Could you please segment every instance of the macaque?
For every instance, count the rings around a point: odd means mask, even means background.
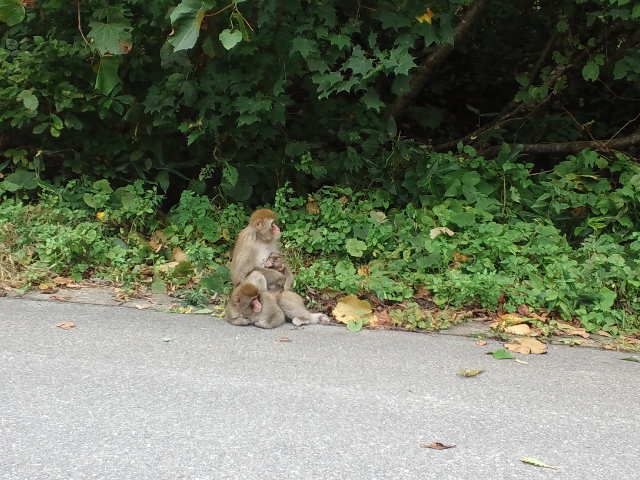
[[[310,324],[326,324],[330,323],[330,318],[326,315],[322,313],[310,313],[305,306],[302,297],[294,292],[287,290],[285,290],[277,294],[277,301],[285,316],[290,319],[294,326],[298,326]]]
[[[285,316],[274,294],[267,291],[259,291],[257,287],[253,284],[248,282],[243,282],[234,289],[228,302],[225,311],[225,320],[234,325],[254,325],[260,328],[268,329],[277,327],[281,325],[285,322]]]
[[[258,268],[253,271],[251,275],[255,272],[260,272],[264,277],[269,291],[278,292],[284,290],[291,290],[293,283],[293,275],[287,266],[284,262],[280,253],[274,252],[266,260],[262,268]]]
[[[276,216],[274,212],[266,209],[259,209],[252,214],[248,225],[239,234],[232,255],[230,269],[232,284],[236,286],[245,280],[246,276],[256,269],[263,268],[269,257],[274,253],[279,254],[279,240],[282,233],[275,222]]]

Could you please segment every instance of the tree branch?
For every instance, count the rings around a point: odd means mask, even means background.
[[[396,98],[389,108],[388,115],[397,118],[403,114],[407,108],[420,93],[436,67],[440,65],[449,55],[454,50],[454,46],[462,42],[469,30],[471,26],[477,19],[489,0],[476,0],[467,11],[454,31],[454,44],[441,44],[425,59],[412,76],[410,80],[410,88],[408,92]]]
[[[602,151],[621,150],[636,145],[640,145],[640,129],[634,133],[628,136],[616,139],[584,141],[529,144],[520,144],[522,153],[548,154],[565,154],[576,153],[586,148]],[[489,156],[496,153],[500,147],[494,146],[481,152]]]

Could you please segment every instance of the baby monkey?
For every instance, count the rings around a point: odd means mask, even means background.
[[[254,269],[250,277],[253,276],[253,272],[258,272],[262,274],[266,281],[266,289],[273,292],[279,292],[285,290],[291,290],[293,283],[293,275],[283,260],[281,254],[273,251],[267,259],[262,267]]]

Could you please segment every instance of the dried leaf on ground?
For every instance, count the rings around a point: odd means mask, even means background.
[[[138,304],[134,305],[136,309],[141,310],[147,309],[151,307],[153,305],[149,304]]]
[[[515,313],[507,313],[500,315],[496,320],[505,327],[526,323],[526,318],[522,317],[522,316]]]
[[[478,346],[485,346],[487,345],[487,341],[485,340],[476,340],[475,345]]]
[[[598,330],[596,333],[596,334],[607,337],[611,337],[613,336],[609,333],[603,330]]]
[[[589,338],[590,334],[586,332],[585,328],[576,327],[570,324],[562,322],[558,322],[558,329],[563,333],[567,335],[571,335],[580,336],[584,338]]]
[[[547,346],[543,343],[533,338],[525,337],[527,338],[518,338],[514,339],[514,343],[510,343],[504,344],[505,348],[513,352],[527,355],[530,354],[543,354],[547,352]]]
[[[359,299],[354,295],[347,295],[339,300],[332,312],[337,321],[347,324],[356,321],[369,322],[373,320],[372,307],[368,301]]]
[[[441,235],[441,234],[445,234],[451,237],[455,235],[455,232],[446,227],[438,227],[430,230],[430,239],[434,239]]]
[[[640,339],[639,339],[632,337],[621,337],[621,341],[624,343],[629,343],[635,345],[640,345]]]
[[[183,261],[188,261],[188,257],[184,251],[180,248],[179,247],[175,247],[172,252],[172,260],[178,263],[185,262]]]
[[[48,297],[52,300],[63,302],[66,302],[71,300],[71,297],[69,296],[65,296],[53,295],[50,297]]]
[[[524,463],[543,468],[557,469],[559,467],[549,465],[545,463],[538,459],[531,457],[522,457],[520,460]]]
[[[528,365],[528,362],[522,360],[517,358],[514,358],[514,361],[517,363],[525,365]]]
[[[292,340],[288,337],[281,337],[277,339],[278,344],[279,343],[290,343],[291,341]]]
[[[157,269],[160,272],[165,273],[176,268],[179,264],[180,262],[173,261],[158,266]]]
[[[563,338],[564,339],[559,339],[557,342],[564,345],[573,346],[581,345],[581,344],[585,341],[581,339],[577,339]]]
[[[388,311],[389,310],[384,309],[386,310],[376,311],[373,316],[369,323],[370,327],[378,328],[382,328],[387,327],[394,325],[393,320]]]
[[[460,370],[457,374],[460,376],[465,377],[474,377],[484,372],[484,370],[480,369],[464,369]]]
[[[420,446],[421,448],[425,448],[439,450],[443,450],[453,448],[457,447],[456,446],[455,444],[445,444],[441,442],[433,442],[429,444],[421,444]]]
[[[614,344],[606,344],[602,346],[603,349],[608,350],[618,350],[618,346]]]
[[[532,331],[531,327],[525,323],[520,324],[508,326],[504,329],[505,332],[510,334],[524,336],[531,335]]]
[[[38,290],[39,288],[40,293],[47,294],[51,294],[56,293],[59,289],[54,286],[54,285],[46,283],[41,283],[43,284],[38,285]]]
[[[66,330],[69,330],[75,327],[76,326],[74,322],[68,321],[67,322],[63,322],[56,324],[56,327]]]
[[[63,277],[59,276],[54,278],[52,280],[55,285],[62,286],[66,286],[75,282],[74,281],[73,279],[69,277]]]
[[[152,250],[156,253],[160,251],[167,240],[166,234],[163,231],[159,230],[153,233],[148,243]]]

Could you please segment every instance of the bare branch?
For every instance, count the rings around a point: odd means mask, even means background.
[[[398,97],[391,105],[388,111],[388,115],[398,118],[421,92],[425,84],[435,70],[450,54],[454,50],[454,46],[462,42],[464,38],[469,31],[471,26],[479,17],[481,12],[488,3],[489,0],[476,0],[467,11],[455,29],[454,34],[454,45],[447,44],[441,44],[425,59],[412,76],[410,80],[410,88],[408,92]]]

